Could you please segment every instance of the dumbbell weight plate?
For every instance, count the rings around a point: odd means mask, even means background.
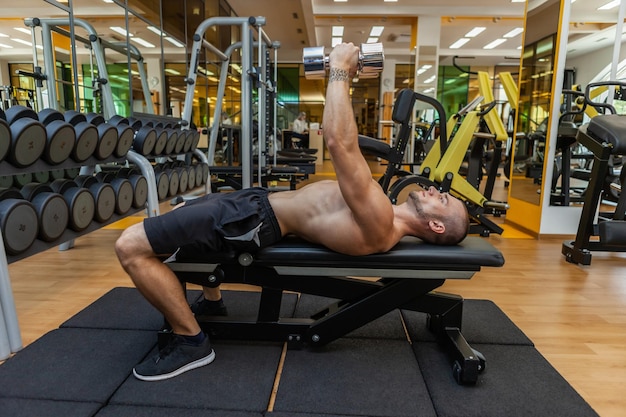
[[[13,176],[9,175],[4,175],[0,176],[0,188],[7,188],[12,186],[13,184]]]
[[[113,188],[115,192],[115,212],[118,214],[123,215],[127,213],[132,206],[134,195],[134,191],[131,183],[127,179],[118,177],[113,179],[110,184]]]
[[[157,192],[158,200],[161,201],[167,198],[169,193],[170,188],[169,179],[165,172],[155,172],[156,179],[157,185]]]
[[[201,164],[196,164],[195,166],[194,164],[195,176],[195,182],[196,186],[198,186],[205,183],[203,182],[205,182],[203,178],[203,169]]]
[[[209,173],[209,165],[206,163],[202,163],[202,184],[204,184],[207,182]]]
[[[53,181],[50,185],[55,192],[62,194],[69,208],[69,218],[68,227],[76,232],[80,232],[86,229],[94,218],[95,210],[95,201],[91,192],[85,188],[79,187],[71,180],[63,179]]]
[[[132,128],[127,125],[121,124],[116,126],[118,133],[118,141],[114,153],[115,157],[124,157],[128,152],[131,149],[134,137],[134,132]]]
[[[135,151],[141,155],[146,156],[150,155],[153,152],[157,138],[156,131],[152,128],[148,126],[142,126],[135,134],[132,147]]]
[[[32,174],[32,179],[36,182],[41,183],[45,183],[49,182],[50,178],[50,171],[37,171]]]
[[[173,153],[176,154],[180,154],[183,150],[185,144],[186,138],[186,131],[181,130],[177,132],[178,134],[177,139]]]
[[[183,147],[183,152],[186,153],[191,151],[192,144],[193,144],[196,131],[194,130],[187,130],[185,136],[185,141]]]
[[[89,190],[93,195],[95,202],[95,208],[94,219],[101,223],[109,220],[112,216],[114,214],[116,201],[114,188],[110,184],[98,183],[90,185]]]
[[[147,201],[148,195],[148,183],[145,177],[142,175],[133,174],[128,178],[133,188],[133,199],[132,206],[135,208],[144,208]]]
[[[28,118],[21,118],[10,124],[12,143],[9,153],[9,161],[15,166],[19,168],[23,168],[33,164],[40,158],[46,146],[46,131],[43,125],[39,121]]]
[[[109,124],[102,123],[96,126],[98,133],[99,138],[98,143],[94,152],[94,155],[97,159],[102,160],[109,158],[114,152],[117,146],[119,137],[117,129]]]
[[[4,160],[7,155],[9,151],[10,145],[12,141],[11,136],[11,131],[9,126],[7,122],[0,118],[0,161]]]
[[[76,133],[73,126],[63,120],[53,120],[46,125],[47,141],[45,149],[43,153],[43,159],[51,165],[57,165],[69,158],[73,150],[76,143]]]
[[[48,242],[54,241],[60,237],[66,229],[69,222],[69,210],[68,205],[62,195],[54,192],[43,192],[36,195],[31,201],[37,212],[39,220],[39,231],[38,235],[39,239]]]
[[[63,169],[54,169],[49,171],[49,177],[53,180],[61,179],[65,178],[65,170]]]
[[[15,174],[13,177],[12,183],[15,187],[20,188],[27,184],[32,182],[33,180],[33,176],[31,172],[21,172],[23,173]]]
[[[104,117],[100,114],[92,112],[85,114],[86,120],[86,121],[94,125],[94,126],[98,126],[103,123],[105,123],[105,121]]]
[[[165,155],[169,155],[173,153],[175,149],[176,145],[178,141],[178,133],[176,130],[172,129],[166,129],[168,137],[167,138],[166,146],[164,152]]]
[[[185,169],[181,167],[175,169],[178,174],[179,180],[178,193],[182,194],[186,192],[188,188],[188,171]]]
[[[326,74],[327,60],[323,46],[318,46],[314,47],[309,47],[303,48],[303,60],[305,75],[307,79],[324,79]]]
[[[189,166],[184,168],[187,172],[188,180],[187,189],[192,190],[196,185],[196,178],[195,169],[193,166]]]
[[[47,108],[42,110],[38,114],[38,119],[42,124],[46,125],[56,120],[65,121],[64,114],[59,111],[55,109],[51,108]]]
[[[10,255],[16,255],[25,251],[32,245],[36,238],[38,233],[38,220],[36,211],[31,202],[21,199],[16,199],[10,198],[0,202],[0,228],[4,242],[6,252]]]
[[[93,155],[98,144],[98,132],[95,126],[85,121],[81,121],[74,125],[76,133],[76,143],[71,155],[73,160],[77,162],[83,162]]]
[[[169,169],[165,171],[165,172],[169,180],[169,189],[168,196],[171,197],[177,195],[179,188],[179,184],[180,176],[179,178],[178,172],[172,169]]]
[[[153,153],[156,156],[161,155],[164,151],[167,144],[167,141],[168,137],[167,133],[164,129],[160,128],[162,129],[155,129],[157,133],[157,138],[155,142]]]
[[[200,141],[200,132],[194,130],[194,132],[191,146],[190,151],[195,151]]]
[[[64,114],[64,119],[69,123],[75,126],[76,126],[80,123],[86,123],[87,119],[85,115],[75,110],[67,110]]]

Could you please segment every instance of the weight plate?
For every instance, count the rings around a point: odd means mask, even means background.
[[[112,186],[108,184],[98,183],[88,187],[94,197],[96,206],[94,217],[98,222],[106,222],[111,218],[115,210],[115,192]]]
[[[10,128],[8,124],[4,119],[0,119],[0,161],[4,160],[8,153],[10,148],[10,145],[12,141],[11,136],[11,132]]]
[[[37,237],[38,229],[38,224],[37,213],[31,203],[25,200],[12,199],[8,199],[0,202],[0,227],[2,234],[6,251],[9,255],[15,255],[25,251],[31,246]]]
[[[192,145],[194,141],[194,136],[196,132],[195,130],[188,130],[185,135],[185,139],[182,151],[185,153],[190,152]]]
[[[144,126],[139,129],[136,133],[133,142],[133,149],[141,155],[146,156],[150,155],[153,151],[155,146],[157,136],[156,132],[152,127]]]
[[[69,209],[67,204],[62,195],[55,193],[42,193],[34,197],[32,202],[38,212],[39,222],[39,230],[38,237],[42,240],[48,242],[54,241],[60,237],[66,229],[69,222]]]
[[[187,172],[188,180],[187,188],[190,190],[196,187],[196,179],[195,170],[193,166],[190,166],[185,168],[186,172]]]
[[[178,154],[182,152],[185,144],[186,136],[186,132],[184,131],[178,131],[178,135],[174,150],[174,154]]]
[[[106,124],[99,124],[97,128],[99,139],[96,149],[94,153],[97,159],[102,160],[109,158],[114,152],[117,146],[118,138],[118,131],[113,126]]]
[[[178,193],[179,185],[179,176],[177,172],[173,170],[169,170],[165,172],[168,176],[169,182],[169,191],[168,196],[174,196]]]
[[[31,165],[41,157],[46,145],[46,132],[44,126],[36,120],[23,118],[18,120],[11,125],[11,130],[13,141],[10,153],[10,160],[15,167],[22,168]]]
[[[84,188],[72,187],[65,191],[63,195],[70,208],[70,215],[69,228],[79,232],[87,228],[93,219],[95,214],[95,201],[93,196],[90,191]]]
[[[166,131],[162,129],[156,130],[157,134],[157,138],[154,147],[153,154],[156,155],[161,155],[165,149],[167,142],[168,136]]]
[[[33,173],[33,181],[41,183],[45,183],[49,182],[50,178],[50,171],[38,171]]]
[[[129,180],[133,186],[133,202],[132,204],[134,208],[144,208],[147,201],[148,195],[148,183],[145,177],[141,175],[134,175],[129,178]]]
[[[175,170],[178,173],[179,179],[178,193],[182,193],[181,194],[186,192],[188,188],[188,171],[183,168],[179,168]]]
[[[166,146],[164,152],[165,156],[173,153],[177,143],[178,139],[178,132],[173,129],[167,129],[167,132],[168,136]]]
[[[203,177],[203,169],[202,164],[196,164],[195,166],[194,164],[195,174],[195,182],[197,186],[198,186],[205,183],[205,181]]]
[[[200,132],[194,130],[190,151],[195,151],[200,141]]]
[[[165,200],[168,196],[170,187],[169,183],[169,179],[165,172],[155,173],[157,180],[157,193],[159,201]]]
[[[12,186],[13,184],[13,176],[9,175],[3,175],[1,176],[0,177],[0,187],[3,188],[7,188]]]
[[[122,124],[115,127],[117,128],[119,140],[118,138],[117,148],[116,146],[114,153],[116,157],[124,157],[130,149],[131,149],[134,137],[134,131],[130,126]]]
[[[32,182],[33,181],[33,177],[31,172],[23,172],[21,173],[13,175],[12,184],[19,188],[20,188],[27,184]]]
[[[126,214],[130,209],[132,205],[134,196],[133,197],[134,192],[131,183],[127,179],[123,178],[115,178],[111,183],[116,195],[115,196],[115,212],[121,215]]]
[[[59,111],[55,109],[51,108],[47,108],[42,110],[38,113],[38,119],[42,124],[47,125],[53,121],[57,120],[64,121],[64,114]]]
[[[98,132],[95,126],[90,124],[86,122],[81,122],[75,125],[76,135],[76,143],[72,153],[72,158],[77,162],[83,162],[93,155],[98,144]]]
[[[48,138],[46,147],[44,152],[43,157],[47,162],[53,165],[57,165],[69,158],[76,143],[76,133],[72,125],[62,120],[54,120],[46,125],[47,138]]]

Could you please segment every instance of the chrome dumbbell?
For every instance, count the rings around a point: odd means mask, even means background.
[[[382,72],[384,63],[384,55],[382,43],[371,43],[367,44],[361,44],[359,53],[358,72],[358,78],[375,78]],[[318,46],[316,47],[309,47],[303,48],[303,60],[305,76],[308,79],[324,79],[329,68],[329,59],[325,52],[325,46]]]

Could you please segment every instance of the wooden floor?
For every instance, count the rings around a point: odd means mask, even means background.
[[[568,264],[560,253],[562,239],[532,239],[506,225],[503,236],[493,235],[486,238],[504,254],[507,263],[501,268],[488,268],[478,273],[470,280],[448,280],[442,289],[469,298],[492,300],[532,339],[541,353],[590,404],[603,417],[626,415],[626,312],[626,253],[594,253],[592,265],[585,267]],[[28,344],[59,325],[112,288],[118,286],[132,286],[131,282],[117,263],[113,249],[114,241],[128,224],[142,218],[131,218],[80,238],[73,249],[63,252],[53,249],[10,265],[9,269],[24,345]],[[505,193],[502,179],[495,187]],[[332,173],[324,172],[318,178],[330,177]],[[169,205],[163,204],[161,211],[167,210]]]

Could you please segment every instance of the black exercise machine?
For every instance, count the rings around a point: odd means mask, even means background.
[[[246,319],[225,317],[197,317],[202,330],[217,338],[287,342],[289,347],[323,346],[380,317],[395,309],[403,309],[428,313],[428,326],[452,355],[454,376],[460,384],[475,384],[479,374],[485,367],[485,360],[479,352],[471,348],[461,333],[463,300],[460,296],[435,292],[447,279],[469,279],[483,267],[499,267],[505,263],[502,254],[484,239],[470,236],[457,246],[439,246],[427,244],[418,239],[406,237],[387,253],[359,256],[342,255],[326,248],[294,237],[287,237],[281,241],[256,253],[222,253],[194,254],[192,258],[180,259],[167,263],[183,283],[189,282],[204,286],[215,287],[223,283],[242,283],[261,287],[261,294],[256,317]],[[322,296],[337,300],[312,316],[300,319],[280,316],[281,300],[285,291]],[[160,334],[160,345],[166,342],[171,333],[164,329]]]
[[[620,193],[615,210],[611,212],[601,212],[597,213],[605,185],[606,178],[609,173],[611,156],[626,154],[626,116],[615,114],[615,109],[609,104],[591,102],[589,98],[589,89],[601,86],[619,86],[626,89],[626,83],[615,81],[590,83],[586,88],[585,97],[587,104],[608,109],[612,114],[599,115],[593,118],[588,124],[581,127],[577,134],[577,141],[591,151],[594,157],[588,186],[585,193],[584,203],[575,241],[565,241],[562,246],[562,253],[568,262],[586,265],[591,264],[591,251],[603,251],[626,252],[626,193]],[[626,171],[623,169],[620,176],[622,187],[626,176]]]

